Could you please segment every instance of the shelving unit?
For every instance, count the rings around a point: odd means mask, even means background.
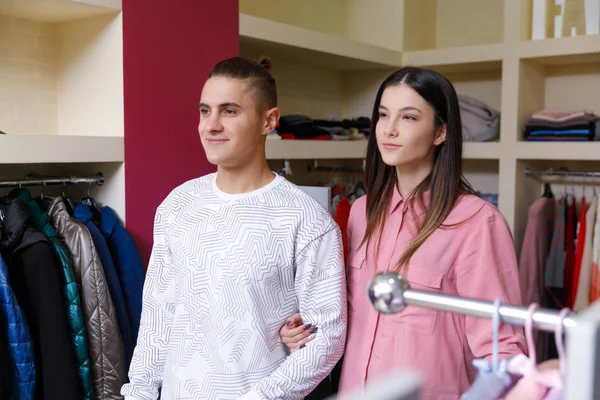
[[[531,0],[384,0],[377,6],[366,7],[357,0],[337,0],[326,3],[310,0],[290,6],[293,10],[283,10],[276,0],[240,0],[240,52],[242,56],[255,57],[263,54],[273,58],[273,73],[278,83],[282,114],[300,113],[315,118],[352,118],[371,115],[374,97],[379,85],[399,64],[421,66],[439,71],[452,81],[458,93],[478,98],[501,112],[500,138],[498,142],[464,143],[465,175],[478,191],[499,193],[499,206],[514,234],[518,252],[527,219],[527,207],[541,192],[541,182],[523,175],[525,167],[568,166],[573,169],[592,168],[593,162],[600,160],[600,142],[523,142],[522,130],[530,115],[545,108],[588,109],[600,114],[600,35],[530,41]],[[333,142],[268,140],[267,156],[275,166],[280,160],[306,160],[317,159],[356,164],[365,156],[366,142]],[[291,177],[305,184],[311,179],[305,173]]]
[[[0,5],[0,128],[7,135],[0,135],[0,176],[8,178],[21,178],[31,173],[39,175],[78,175],[104,172],[106,184],[93,190],[99,202],[104,202],[115,209],[121,218],[125,219],[123,82],[123,66],[121,0],[1,0]],[[69,188],[75,197],[85,194],[89,188]],[[48,187],[48,192],[64,190]]]

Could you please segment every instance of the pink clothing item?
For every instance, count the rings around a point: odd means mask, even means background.
[[[562,321],[570,310],[567,308],[562,309],[559,315],[561,321],[555,333],[555,339],[559,360],[550,360],[536,367],[536,354],[533,337],[533,329],[532,325],[533,313],[540,306],[536,303],[532,303],[529,307],[529,317],[525,325],[525,331],[528,348],[530,352],[529,358],[523,355],[519,355],[510,360],[507,368],[510,373],[522,377],[514,387],[504,398],[504,400],[559,400],[563,398],[564,377],[566,369],[565,354],[563,342],[563,330]]]
[[[543,296],[544,284],[544,269],[549,252],[554,230],[555,208],[555,198],[540,197],[528,208],[528,219],[522,246],[519,262],[519,271],[522,301],[522,304],[540,303]]]
[[[375,241],[366,254],[366,246],[359,247],[366,230],[366,197],[359,198],[353,205],[348,224],[349,256],[347,264],[349,312],[347,340],[339,390],[342,396],[364,388],[365,384],[379,379],[398,369],[407,369],[422,373],[424,384],[420,392],[420,400],[457,400],[469,387],[477,372],[471,363],[474,359],[492,357],[492,325],[490,320],[483,319],[412,306],[407,307],[402,313],[391,315],[378,314],[369,304],[366,296],[367,284],[376,273],[392,270],[416,231],[416,222],[424,213],[415,202],[413,211],[395,189],[378,250]],[[439,228],[428,238],[411,259],[405,275],[412,288],[421,290],[489,300],[499,298],[502,303],[520,304],[521,300],[516,258],[512,237],[504,218],[493,205],[474,195],[460,197],[444,224],[463,224]],[[521,328],[502,324],[499,334],[499,359],[525,352],[525,341]]]
[[[558,122],[570,119],[582,117],[587,116],[596,116],[594,112],[590,110],[574,111],[559,110],[555,110],[547,109],[533,114],[531,118],[544,119],[550,121],[554,121]]]

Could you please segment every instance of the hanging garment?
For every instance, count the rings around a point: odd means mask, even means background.
[[[570,306],[571,295],[575,262],[575,252],[576,248],[575,246],[577,222],[575,201],[573,197],[569,196],[567,211],[566,244],[565,257],[564,284],[564,306]]]
[[[598,198],[594,196],[584,217],[582,217],[582,222],[585,222],[586,231],[582,246],[583,247],[581,259],[579,264],[579,268],[574,279],[573,292],[574,290],[574,300],[573,307],[574,311],[580,311],[589,306],[589,299],[593,262],[592,258],[593,232],[595,223]]]
[[[121,399],[120,390],[122,386],[126,381],[125,362],[125,354],[112,300],[109,293],[103,269],[96,249],[91,236],[84,224],[70,216],[61,197],[56,197],[47,211],[54,227],[72,255],[75,278],[81,289],[81,295],[88,339],[92,373],[92,378],[94,398],[106,400]]]
[[[562,308],[563,297],[562,293],[564,286],[565,254],[566,211],[567,207],[567,202],[564,198],[558,200],[558,209],[556,214],[554,230],[549,254],[547,259],[545,271],[545,284],[548,293],[554,293],[552,302],[561,304],[559,308]]]
[[[59,275],[63,289],[63,300],[67,316],[72,339],[72,346],[75,351],[77,366],[79,371],[80,381],[85,400],[92,400],[92,395],[90,362],[88,354],[88,346],[79,291],[74,275],[69,253],[58,238],[56,232],[49,222],[47,213],[43,212],[28,190],[19,188],[10,192],[9,197],[21,199],[27,208],[29,220],[36,229],[44,234],[53,248],[62,268]]]
[[[122,225],[113,209],[105,205],[102,209],[102,214],[100,218],[100,228],[109,246],[113,260],[116,266],[125,299],[133,335],[133,342],[137,344],[137,336],[139,328],[142,304],[142,292],[144,284],[145,274],[140,255],[133,239]]]
[[[80,400],[82,396],[74,349],[72,345],[67,316],[61,291],[60,272],[53,249],[44,235],[29,225],[28,220],[29,215],[24,203],[16,198],[3,205],[5,214],[0,245],[3,257],[8,265],[11,278],[11,286],[26,318],[34,347],[35,363],[35,399],[54,400]]]
[[[4,321],[2,328],[6,330],[2,336],[7,340],[7,356],[6,364],[3,364],[3,369],[6,368],[10,383],[9,396],[1,398],[7,398],[12,400],[29,399],[33,398],[35,386],[35,365],[33,347],[28,325],[17,299],[10,285],[8,269],[0,255],[0,312],[1,320]]]
[[[543,296],[544,280],[544,269],[550,250],[550,245],[552,241],[555,213],[555,198],[540,197],[529,207],[527,224],[520,256],[519,265],[519,275],[522,294],[522,304],[540,303]]]
[[[347,228],[351,207],[349,200],[345,196],[339,202],[337,206],[334,219],[340,228],[342,233],[343,248],[344,254],[344,260],[347,260],[348,251],[347,232]]]
[[[84,224],[88,230],[96,247],[105,276],[112,301],[115,308],[116,315],[124,347],[126,362],[125,369],[128,369],[135,345],[126,307],[123,293],[115,266],[107,243],[100,230],[93,221],[93,214],[88,205],[78,203],[72,216]]]
[[[600,201],[598,201],[596,212],[596,221],[594,226],[592,252],[593,252],[592,259],[593,257],[592,274],[590,287],[589,302],[590,304],[597,300],[600,296],[600,268],[599,270],[600,262]]]
[[[566,305],[573,309],[575,301],[581,268],[585,243],[586,243],[587,230],[586,211],[586,204],[585,197],[582,197],[580,209],[580,215],[576,237],[577,237],[576,245],[575,260],[571,285],[569,293],[570,295]]]
[[[0,399],[9,399],[9,390],[10,390],[7,366],[9,365],[8,346],[6,338],[3,335],[1,330],[0,333]]]
[[[493,400],[502,399],[505,394],[512,388],[514,384],[513,379],[507,370],[507,365],[508,359],[504,359],[500,361],[498,371],[494,372],[490,361],[486,359],[475,359],[472,364],[477,368],[478,373],[473,383],[467,392],[460,397],[460,400]]]

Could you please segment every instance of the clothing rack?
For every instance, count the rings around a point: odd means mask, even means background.
[[[393,273],[382,273],[374,277],[370,283],[368,289],[369,301],[376,310],[382,313],[389,314],[402,312],[406,306],[410,305],[483,318],[491,319],[495,313],[496,308],[494,302],[465,298],[457,296],[411,289],[408,282],[401,274]],[[533,313],[533,326],[539,330],[550,332],[555,332],[557,326],[561,321],[558,310],[539,309]],[[524,326],[529,316],[527,307],[500,304],[499,313],[502,322],[513,325]],[[573,313],[569,313],[562,321],[562,325],[566,328],[575,327]]]
[[[324,171],[333,172],[356,173],[365,173],[366,162],[364,159],[360,168],[343,167],[333,166],[320,166],[317,160],[313,160],[312,165],[309,165],[308,170],[311,171]]]
[[[533,170],[526,168],[523,173],[528,176],[532,175],[541,176],[555,176],[578,177],[592,177],[596,178],[600,177],[600,172],[584,171],[570,171],[566,169],[559,169],[537,170]]]
[[[560,319],[558,310],[538,308],[532,315],[533,327],[543,331],[554,332],[558,324],[562,322],[566,332],[566,353],[567,375],[565,379],[564,400],[595,400],[600,398],[600,301],[597,301],[588,308],[579,313],[568,313],[564,319]],[[408,306],[416,306],[489,319],[496,313],[496,307],[493,302],[412,289],[406,279],[399,273],[381,273],[374,276],[368,286],[367,296],[370,303],[378,311],[385,314],[401,313]],[[498,309],[501,323],[523,326],[529,317],[529,313],[526,307],[501,304]]]
[[[84,177],[71,176],[57,177],[35,177],[31,176],[23,179],[16,179],[0,180],[0,187],[14,187],[37,186],[63,185],[82,184],[86,183],[90,185],[95,184],[100,186],[104,184],[104,177],[102,173],[99,173],[94,176]]]

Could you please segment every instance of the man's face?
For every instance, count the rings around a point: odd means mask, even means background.
[[[220,167],[229,168],[242,168],[249,163],[256,157],[265,155],[260,151],[264,144],[265,136],[276,127],[271,114],[274,109],[260,113],[261,106],[256,103],[256,94],[252,92],[252,88],[244,80],[222,77],[214,77],[207,80],[202,91],[200,105],[199,133],[206,156],[209,162]]]

